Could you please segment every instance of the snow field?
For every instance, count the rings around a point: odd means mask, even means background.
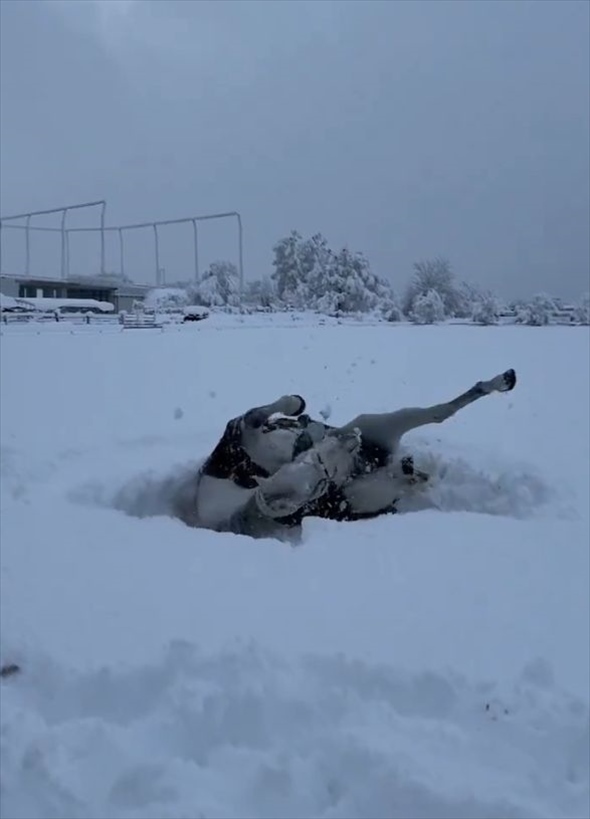
[[[2,680],[0,806],[2,817],[460,817],[586,817],[589,810],[589,407],[589,338],[587,328],[355,326],[318,326],[310,316],[294,322],[224,318],[175,331],[79,332],[4,330],[1,341],[1,661],[21,664],[22,673]],[[520,378],[514,393],[483,399],[444,424],[408,435],[404,446],[434,478],[403,515],[352,524],[307,520],[300,548],[189,529],[165,514],[165,493],[212,448],[229,417],[291,391],[305,395],[312,416],[329,404],[333,424],[359,413],[441,401],[511,366]]]

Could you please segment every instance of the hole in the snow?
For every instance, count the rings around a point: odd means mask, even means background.
[[[414,512],[432,509],[449,512],[470,512],[516,518],[526,518],[531,516],[542,506],[555,499],[554,492],[540,477],[529,471],[509,466],[500,471],[487,471],[475,468],[462,458],[448,458],[430,452],[417,454],[416,461],[422,470],[429,474],[429,482],[414,493],[407,495],[399,506],[399,512]]]
[[[89,482],[70,493],[70,498],[79,503],[109,507],[134,517],[143,518],[160,516],[185,518],[195,501],[195,481],[201,462],[193,462],[163,474],[157,474],[151,471],[141,473],[119,486],[106,485],[98,482]]]
[[[522,469],[508,468],[497,472],[478,470],[461,458],[446,458],[431,452],[415,452],[416,462],[429,476],[429,481],[404,497],[398,504],[398,512],[404,514],[428,510],[448,512],[469,512],[522,519],[533,516],[539,508],[553,501],[554,512],[560,514],[554,491],[539,477]],[[196,477],[201,462],[192,462],[159,474],[152,472],[142,473],[117,486],[91,483],[79,488],[71,496],[74,501],[113,508],[128,515],[139,518],[162,516],[178,518],[189,525],[198,526],[196,518]]]

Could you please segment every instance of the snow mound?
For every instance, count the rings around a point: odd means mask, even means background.
[[[429,481],[399,503],[399,512],[416,512],[428,509],[450,512],[469,512],[515,518],[519,519],[533,517],[552,502],[557,506],[551,510],[553,514],[566,514],[563,502],[555,487],[550,487],[532,467],[515,464],[486,464],[485,468],[476,466],[465,457],[418,449],[414,450],[417,467],[430,474]]]
[[[155,470],[145,470],[118,486],[95,480],[87,482],[71,490],[69,494],[70,500],[83,504],[109,507],[134,517],[145,518],[162,516],[174,518],[176,505],[189,491],[202,462],[192,463],[175,467],[164,474],[157,474]]]
[[[18,300],[13,297],[8,296],[0,292],[0,309],[5,310],[11,310],[19,306]]]
[[[556,491],[550,487],[533,471],[508,465],[495,469],[476,468],[460,455],[451,457],[429,451],[413,450],[417,457],[417,465],[431,476],[428,483],[417,487],[398,503],[399,513],[417,512],[433,509],[443,512],[469,512],[522,519],[535,516],[553,500],[557,505],[551,512],[566,515]],[[191,462],[160,474],[154,470],[143,471],[120,485],[104,484],[97,480],[85,483],[71,492],[69,497],[74,501],[108,507],[138,518],[162,516],[174,517],[177,506],[188,493],[201,462]]]
[[[90,817],[293,817],[455,817],[461,819],[560,817],[586,817],[588,808],[589,713],[585,705],[552,687],[551,672],[542,662],[527,668],[509,690],[430,672],[410,676],[387,666],[371,666],[339,656],[309,656],[290,662],[252,645],[239,645],[208,655],[189,643],[175,642],[153,664],[134,668],[68,669],[40,655],[28,657],[25,671],[3,682],[2,779],[2,816],[35,819]]]

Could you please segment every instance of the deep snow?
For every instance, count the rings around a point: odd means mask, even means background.
[[[1,681],[0,809],[3,817],[443,817],[585,817],[589,816],[589,650],[590,338],[587,328],[319,325],[316,317],[212,317],[201,324],[153,330],[51,326],[6,326],[1,336],[1,662],[21,664],[22,673]],[[513,365],[520,378],[514,393],[483,399],[444,424],[407,435],[406,447],[434,479],[407,514],[352,524],[307,520],[301,547],[192,530],[159,513],[163,494],[214,445],[228,418],[289,391],[305,395],[312,415],[331,406],[331,422],[342,423],[357,413],[441,401]]]

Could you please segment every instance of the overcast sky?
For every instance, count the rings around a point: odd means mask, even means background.
[[[543,290],[571,297],[589,288],[590,117],[589,4],[586,0],[370,1],[214,0],[210,2],[130,0],[1,0],[0,182],[2,215],[103,198],[108,201],[107,223],[117,224],[238,210],[244,219],[246,278],[271,273],[272,243],[294,228],[306,235],[321,231],[334,248],[345,244],[368,255],[374,271],[403,289],[415,260],[436,255],[448,256],[459,276],[512,297]],[[163,231],[161,263],[169,280],[192,275],[190,226]],[[215,258],[237,259],[235,225],[230,221],[201,229],[202,265]],[[153,280],[152,237],[147,230],[129,238],[128,269],[138,280]],[[33,272],[59,272],[59,235],[34,236]],[[97,268],[96,237],[74,242],[71,270]],[[23,269],[22,236],[5,230],[5,257],[13,268]],[[73,216],[71,225],[96,225],[96,211]],[[118,267],[117,245],[108,243],[108,268]],[[58,217],[37,224],[59,224]]]

